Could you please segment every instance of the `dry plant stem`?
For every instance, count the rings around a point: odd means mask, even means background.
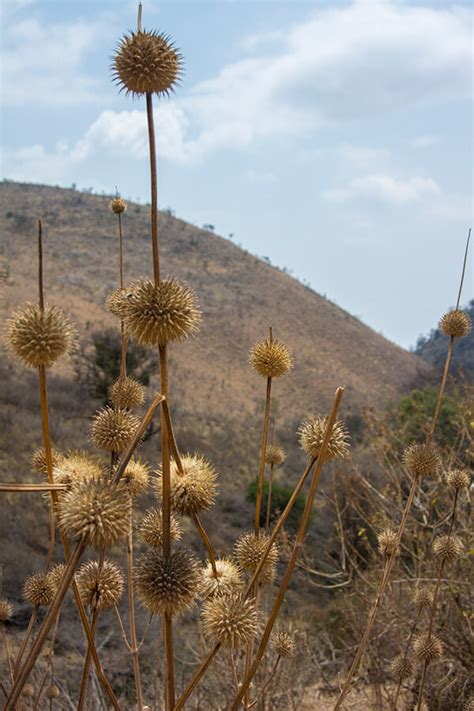
[[[278,668],[281,659],[281,655],[278,655],[274,665],[267,680],[266,681],[255,699],[247,708],[251,708],[255,706],[264,695],[274,678]]]
[[[454,337],[451,336],[447,355],[444,368],[442,380],[437,400],[435,411],[427,438],[432,440],[439,416],[440,410],[446,386],[448,374],[454,346]]]
[[[468,233],[466,244],[462,271],[460,283],[456,305],[456,311],[459,307],[464,280],[468,254],[471,235],[471,228],[469,228]]]
[[[132,657],[136,696],[137,706],[138,711],[142,711],[143,705],[143,701],[139,661],[138,642],[137,638],[135,614],[135,605],[133,579],[133,534],[132,511],[133,505],[131,495],[130,497],[130,523],[129,532],[127,538],[127,579],[130,628],[131,651]]]
[[[43,690],[47,680],[49,674],[53,675],[53,668],[52,670],[54,652],[54,648],[56,640],[59,624],[60,615],[58,615],[56,619],[55,625],[51,640],[49,653],[48,654],[47,668],[43,676],[43,678],[39,686],[33,706],[33,711],[37,708],[40,702]]]
[[[405,646],[404,655],[404,662],[407,659],[413,637],[416,631],[422,612],[422,607],[420,604],[418,607],[416,616],[411,628],[410,633]],[[402,679],[400,676],[397,686],[392,708],[396,711],[400,691],[402,683]]]
[[[12,682],[14,678],[13,671],[12,658],[10,652],[8,640],[4,624],[3,621],[0,625],[2,631],[2,635],[5,652],[7,664],[11,680]]]
[[[325,460],[325,455],[336,419],[339,407],[344,391],[344,387],[339,387],[336,392],[334,401],[325,430],[317,464],[311,482],[302,516],[289,561],[261,640],[257,650],[255,658],[248,673],[243,681],[238,694],[230,710],[236,711],[245,695],[264,655],[274,626],[280,610],[293,572],[303,544],[316,492],[320,479]]]
[[[266,395],[264,417],[262,436],[262,441],[260,453],[258,477],[258,483],[255,513],[255,519],[254,523],[255,533],[258,534],[260,527],[260,520],[261,506],[263,494],[263,489],[265,465],[265,459],[267,447],[270,414],[271,394],[272,378],[267,378]],[[270,341],[271,339],[271,332],[270,334]]]
[[[38,612],[38,608],[39,607],[35,606],[30,617],[29,623],[16,657],[13,672],[13,676],[15,679],[18,675],[22,659],[29,641],[31,637],[37,618]]]
[[[273,472],[274,467],[273,464],[270,467],[269,481],[268,486],[267,506],[266,511],[266,531],[268,532],[270,524],[270,512],[272,492]]]
[[[209,538],[206,532],[204,527],[201,522],[199,516],[195,513],[193,516],[193,520],[197,530],[203,541],[206,547],[208,554],[209,559],[212,569],[214,577],[217,578],[218,574],[216,564],[216,560],[214,552]]]
[[[7,492],[14,492],[23,493],[63,491],[67,489],[67,486],[62,484],[16,484],[2,483],[0,486],[0,493]]]
[[[88,688],[91,657],[91,648],[89,644],[87,650],[84,662],[80,688],[79,698],[77,707],[78,711],[83,711],[86,701]],[[99,611],[96,605],[93,611],[90,627],[93,639],[95,639]]]
[[[146,95],[147,118],[149,145],[150,159],[151,195],[151,231],[154,281],[157,285],[160,281],[160,267],[158,237],[158,219],[157,196],[157,180],[156,157],[156,148],[154,124],[152,94],[148,93]]]
[[[221,643],[217,642],[200,665],[199,669],[173,708],[173,711],[179,711],[182,709],[189,698],[210,666],[214,658],[221,647]]]

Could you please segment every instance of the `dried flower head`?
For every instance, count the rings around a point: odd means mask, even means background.
[[[292,361],[290,353],[286,345],[277,340],[271,339],[266,339],[258,342],[251,349],[249,355],[249,362],[256,372],[264,377],[271,378],[276,378],[284,375],[292,368]]]
[[[225,558],[216,560],[216,564],[217,578],[210,561],[203,568],[201,574],[201,581],[200,596],[206,599],[217,594],[228,594],[239,591],[243,585],[242,575],[240,569],[229,559]]]
[[[107,559],[105,559],[101,568],[97,561],[93,560],[83,563],[76,574],[76,581],[83,604],[97,610],[103,610],[111,608],[118,604],[122,596],[124,588],[124,576],[119,566]]]
[[[413,597],[414,602],[417,607],[426,608],[432,607],[433,599],[433,595],[431,591],[426,588],[421,587],[416,590]]]
[[[274,467],[279,466],[284,462],[286,458],[286,454],[282,447],[275,444],[271,444],[266,448],[265,459],[266,464]]]
[[[258,535],[253,532],[245,533],[238,539],[235,545],[235,555],[241,567],[246,570],[252,573],[256,570],[263,557],[266,548],[270,538],[266,533],[260,531]],[[276,565],[278,561],[278,549],[275,543],[273,543],[259,576],[259,582],[264,583],[272,583],[276,575]]]
[[[46,693],[46,697],[51,700],[59,698],[61,694],[60,688],[56,685],[52,685],[47,688]]]
[[[173,90],[180,77],[182,57],[171,41],[169,37],[160,33],[139,30],[126,35],[122,38],[114,56],[113,71],[114,81],[120,85],[121,89],[133,95],[142,95],[147,93],[166,94]]]
[[[417,637],[414,643],[414,651],[418,659],[429,664],[441,658],[444,650],[442,641],[437,636],[425,634]]]
[[[127,466],[121,480],[128,489],[132,496],[136,497],[147,491],[149,485],[150,471],[150,467],[139,459],[131,458]]]
[[[53,566],[48,572],[48,579],[52,587],[55,595],[57,591],[61,582],[63,576],[66,570],[66,565],[63,563],[58,563]]]
[[[47,573],[43,572],[39,572],[30,575],[25,581],[23,588],[23,596],[24,600],[34,606],[45,606],[49,605],[54,596],[55,592]]]
[[[125,376],[126,377],[120,377],[109,387],[109,399],[116,408],[131,409],[139,406],[144,403],[146,390],[144,386],[137,380],[133,378]]]
[[[12,616],[13,612],[13,607],[11,603],[5,598],[0,598],[0,622],[4,622],[8,620]]]
[[[130,292],[130,290],[123,287],[119,287],[108,295],[106,299],[106,307],[112,314],[118,318],[123,318],[125,314],[125,310],[126,308],[128,295]]]
[[[26,698],[33,698],[34,694],[35,694],[35,690],[33,685],[29,683],[28,683],[23,686],[22,692],[21,690],[21,695]]]
[[[435,446],[431,443],[414,443],[408,446],[405,451],[403,457],[403,462],[407,470],[414,476],[436,476],[439,472],[441,468],[441,459]]]
[[[12,350],[25,366],[33,368],[43,367],[50,368],[62,356],[68,353],[71,349],[75,339],[76,333],[74,326],[65,315],[62,310],[54,306],[46,306],[43,312],[39,307],[28,304],[6,321],[5,337]]]
[[[74,482],[83,481],[101,476],[102,470],[99,460],[95,457],[85,452],[78,451],[69,453],[61,458],[59,462],[53,469],[53,481],[57,483],[69,485]]]
[[[125,324],[129,334],[141,345],[162,345],[172,341],[182,341],[197,330],[201,316],[195,293],[188,285],[175,279],[164,279],[157,285],[147,279],[141,279],[128,294],[124,311]]]
[[[123,537],[127,535],[129,528],[129,493],[122,484],[115,485],[102,478],[94,478],[89,480],[74,482],[69,490],[60,496],[60,524],[65,535],[75,539],[85,539],[91,545],[97,548],[103,545],[110,546]]]
[[[140,538],[147,544],[154,547],[161,547],[162,543],[162,535],[163,531],[162,520],[162,513],[160,509],[152,508],[147,510],[138,530]],[[172,540],[179,540],[182,534],[180,526],[176,519],[172,514],[170,522],[170,532]]]
[[[439,323],[440,330],[445,335],[459,338],[468,335],[471,329],[471,320],[468,314],[458,309],[456,309],[443,315]]]
[[[318,457],[321,449],[328,420],[328,416],[315,416],[303,421],[298,430],[300,445],[310,457]],[[348,457],[350,450],[349,435],[344,424],[340,421],[336,420],[331,433],[326,451],[325,462],[337,458],[344,458]]]
[[[390,665],[390,669],[393,674],[400,679],[406,679],[414,676],[415,668],[412,657],[408,655],[400,654],[393,659]]]
[[[136,568],[136,584],[138,593],[145,608],[156,614],[168,613],[175,615],[183,612],[192,605],[198,593],[200,578],[198,561],[190,552],[183,548],[179,548],[172,552],[169,557],[165,557],[158,548],[152,548],[139,558]]]
[[[48,473],[45,449],[43,448],[37,448],[33,453],[31,457],[31,463],[34,470],[39,473],[46,477]],[[51,449],[52,462],[53,468],[59,464],[62,458],[62,453],[55,449]]]
[[[462,543],[457,537],[450,535],[444,535],[436,538],[433,544],[433,550],[438,561],[451,562],[458,558],[461,554],[462,550]]]
[[[296,647],[294,639],[290,634],[284,631],[281,631],[276,633],[272,641],[272,645],[274,650],[278,656],[283,657],[290,657],[294,655],[295,649]]]
[[[171,461],[170,478],[171,487],[170,498],[172,509],[182,515],[190,516],[209,509],[214,503],[216,495],[216,473],[214,467],[204,458],[197,454],[191,455],[187,454],[181,458],[183,473],[180,472],[175,461]],[[161,472],[159,469],[156,481],[156,492],[160,501],[162,496],[162,485]]]
[[[204,603],[201,615],[202,628],[205,636],[220,642],[224,646],[230,648],[243,648],[255,638],[258,630],[258,613],[255,600],[251,598],[245,599],[242,594],[234,592],[226,595],[217,595],[209,599]]]
[[[137,431],[141,421],[134,415],[127,410],[121,409],[113,409],[107,406],[99,411],[93,421],[91,429],[91,437],[94,443],[102,449],[114,452],[121,452],[125,450]]]
[[[469,471],[465,469],[455,469],[448,471],[446,476],[447,484],[451,487],[456,491],[458,491],[464,488],[470,488],[471,478]]]
[[[399,555],[400,550],[397,532],[391,529],[387,528],[382,531],[378,533],[377,537],[379,550],[381,554],[387,557],[390,557],[395,555]]]
[[[127,203],[122,198],[117,196],[112,199],[110,203],[110,207],[111,211],[115,214],[120,214],[126,211],[127,207]]]

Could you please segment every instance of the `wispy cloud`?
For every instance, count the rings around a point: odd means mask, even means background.
[[[321,196],[326,200],[336,202],[345,202],[357,198],[367,198],[376,199],[397,205],[416,202],[426,197],[440,194],[441,190],[437,183],[432,178],[414,177],[406,179],[396,179],[388,175],[368,175],[354,179],[347,187],[324,191]]]
[[[426,135],[421,135],[414,138],[411,142],[411,146],[415,148],[420,149],[429,148],[440,144],[442,139],[439,135],[428,134]]]

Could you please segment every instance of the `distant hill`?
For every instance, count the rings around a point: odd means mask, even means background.
[[[420,337],[414,352],[439,371],[443,368],[446,356],[447,346],[448,339],[440,332],[439,328],[434,328],[427,337]],[[474,329],[469,334],[456,342],[456,346],[454,350],[451,367],[451,374],[465,377],[472,381],[474,380]],[[474,300],[472,300],[464,310],[470,316],[472,321],[474,321]]]

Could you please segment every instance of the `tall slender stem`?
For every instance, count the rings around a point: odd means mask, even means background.
[[[209,559],[212,569],[214,577],[217,578],[218,574],[216,564],[216,558],[212,546],[211,542],[203,525],[197,513],[193,514],[193,520],[197,530],[203,541],[206,547],[208,554]]]
[[[91,657],[91,647],[88,645],[83,667],[83,671],[81,679],[79,699],[77,707],[78,711],[83,711],[86,702],[89,678]],[[99,611],[95,605],[92,616],[90,627],[92,637],[95,638]]]
[[[272,378],[268,376],[267,380],[265,406],[262,436],[262,440],[259,459],[258,484],[255,512],[255,519],[254,523],[255,533],[258,534],[260,527],[260,520],[261,506],[263,494],[263,489],[265,466],[265,461],[267,446],[268,435],[270,415],[271,396]],[[272,332],[270,328],[270,342],[272,339]]]
[[[24,636],[16,657],[13,672],[13,676],[17,678],[23,656],[27,646],[30,639],[37,619],[38,612],[38,608],[39,607],[35,606],[32,611],[28,625]]]
[[[268,485],[267,505],[266,510],[266,531],[268,531],[270,526],[270,520],[271,502],[272,494],[273,472],[274,466],[272,463],[270,466],[270,471]]]
[[[147,92],[146,96],[147,118],[149,144],[150,162],[151,196],[151,232],[153,265],[153,269],[155,284],[159,284],[160,280],[160,265],[158,235],[158,214],[157,191],[156,145],[154,123],[152,94]]]
[[[10,675],[11,680],[13,683],[14,677],[13,670],[12,659],[11,655],[4,623],[0,621],[0,627],[2,631],[2,635],[5,652],[6,660]]]
[[[132,656],[137,706],[138,711],[142,711],[143,707],[143,701],[140,671],[138,644],[136,628],[134,591],[133,578],[133,533],[132,512],[131,510],[130,519],[130,526],[127,538],[127,580],[130,629],[131,650]],[[130,495],[130,509],[132,510],[132,498]]]

